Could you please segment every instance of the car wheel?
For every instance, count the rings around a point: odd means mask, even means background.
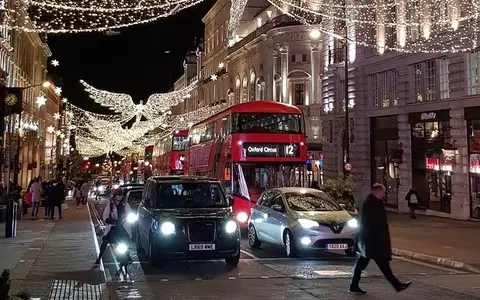
[[[261,243],[258,238],[256,232],[256,230],[253,224],[251,224],[249,225],[248,234],[248,241],[251,248],[260,248],[261,244]]]
[[[238,265],[240,258],[240,249],[238,249],[238,251],[236,255],[231,257],[227,257],[226,256],[225,261],[227,265],[236,266]]]
[[[345,252],[346,256],[351,257],[356,257],[357,255],[356,251],[355,251],[352,249],[346,249]]]
[[[159,257],[158,253],[154,239],[150,238],[149,245],[149,258],[151,265],[155,267],[159,267],[164,265],[164,260],[163,260]]]
[[[285,250],[287,257],[293,258],[298,256],[298,249],[296,245],[295,240],[291,231],[287,229],[284,234],[284,240]]]

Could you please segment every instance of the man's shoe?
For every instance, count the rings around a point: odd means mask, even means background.
[[[402,283],[401,283],[396,287],[396,291],[399,292],[400,292],[407,289],[411,284],[413,282],[409,281],[408,282]]]
[[[361,289],[357,286],[356,287],[350,286],[349,291],[350,293],[358,295],[365,295],[366,293],[367,292]]]

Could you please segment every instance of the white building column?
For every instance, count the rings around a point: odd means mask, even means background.
[[[272,100],[276,101],[277,100],[276,89],[276,85],[275,76],[277,72],[277,50],[275,49],[273,50],[272,51],[272,76],[271,80],[272,88]]]
[[[308,105],[317,103],[321,103],[320,102],[317,95],[317,90],[316,88],[319,81],[318,82],[319,70],[320,63],[319,50],[320,46],[318,42],[317,43],[313,43],[311,46],[311,76],[310,93],[310,97],[307,99],[305,104]]]
[[[278,50],[280,50],[281,56],[281,93],[282,93],[281,97],[281,101],[284,103],[293,104],[290,102],[292,102],[289,96],[288,90],[288,45],[284,45]]]

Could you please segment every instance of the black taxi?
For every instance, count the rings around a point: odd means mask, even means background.
[[[195,259],[224,259],[228,265],[237,265],[240,257],[240,230],[232,209],[234,199],[226,196],[222,187],[218,180],[211,178],[192,176],[154,176],[147,180],[138,211],[137,232],[137,247],[148,252],[152,265],[161,265],[170,260]]]

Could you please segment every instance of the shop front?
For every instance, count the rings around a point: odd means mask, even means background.
[[[320,186],[324,183],[323,168],[324,160],[324,156],[322,152],[322,144],[307,144],[307,159],[306,163],[307,169],[307,183],[310,187],[315,180]]]
[[[398,118],[396,114],[392,116],[386,116],[371,118],[371,164],[371,183],[382,183],[387,189],[385,200],[386,205],[394,208],[398,207],[399,170],[399,165],[402,161],[402,156],[403,152],[398,143]]]
[[[469,165],[470,191],[470,216],[473,218],[480,219],[480,107],[470,107],[465,109],[464,113],[467,124],[468,145]]]
[[[416,190],[419,197],[419,204],[421,208],[447,213],[451,213],[452,185],[452,173],[455,162],[456,150],[451,140],[449,110],[434,111],[414,113],[409,114],[409,122],[411,126],[412,179],[413,186]]]

